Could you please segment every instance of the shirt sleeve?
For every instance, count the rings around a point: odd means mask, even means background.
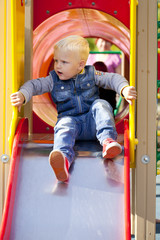
[[[121,92],[123,88],[129,85],[128,81],[121,75],[116,73],[112,73],[104,72],[106,73],[98,71],[95,70],[95,79],[96,85],[105,89],[110,89],[116,91],[120,96],[121,94]]]
[[[40,95],[47,92],[51,92],[53,88],[53,81],[51,76],[49,75],[50,76],[35,79],[31,80],[28,81],[21,86],[19,90],[24,96],[25,100],[25,104],[26,103],[33,97],[31,96]]]

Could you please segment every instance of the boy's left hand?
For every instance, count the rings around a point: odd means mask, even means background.
[[[122,93],[127,102],[132,105],[132,100],[135,99],[136,99],[137,95],[135,88],[136,87],[130,86],[125,87],[122,91]]]

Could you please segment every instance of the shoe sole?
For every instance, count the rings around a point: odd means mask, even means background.
[[[107,149],[106,150],[103,154],[103,157],[108,159],[113,158],[114,158],[119,155],[122,151],[122,149],[120,145],[118,143],[116,147],[115,143],[114,142],[113,146],[111,146]]]
[[[68,180],[68,172],[66,168],[65,159],[65,158],[62,154],[61,152],[57,151],[53,151],[50,155],[49,162],[50,160],[50,164],[56,176],[56,178],[60,181],[64,182],[64,181]]]

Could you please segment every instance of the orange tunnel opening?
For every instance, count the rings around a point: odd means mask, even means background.
[[[129,29],[117,19],[110,15],[101,11],[92,9],[86,9],[72,9],[61,12],[54,15],[49,18],[43,22],[34,30],[33,35],[33,78],[43,77],[47,76],[51,63],[53,59],[53,47],[55,43],[61,39],[70,35],[79,35],[90,38],[93,37],[100,37],[109,41],[118,47],[125,55],[129,60],[130,46],[130,38]],[[33,97],[33,110],[37,116],[50,126],[54,127],[57,119],[57,112],[55,107],[48,93],[42,95]]]

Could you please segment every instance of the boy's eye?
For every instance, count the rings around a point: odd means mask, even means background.
[[[66,61],[62,61],[63,65],[64,64],[68,63]]]

